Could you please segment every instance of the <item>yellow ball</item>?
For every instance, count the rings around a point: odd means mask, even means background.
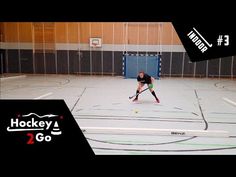
[[[135,110],[135,113],[138,113],[138,110]]]

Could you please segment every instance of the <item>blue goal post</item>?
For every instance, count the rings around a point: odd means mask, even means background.
[[[139,71],[143,71],[153,77],[157,79],[160,79],[161,71],[161,55],[156,55],[148,54],[150,55],[144,54],[124,54],[123,57],[123,74],[125,78],[137,78]]]

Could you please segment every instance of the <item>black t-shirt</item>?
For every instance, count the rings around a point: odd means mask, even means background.
[[[144,77],[142,78],[141,79],[139,75],[137,78],[137,81],[142,83],[143,84],[151,84],[151,76],[147,75],[149,74],[144,74]]]

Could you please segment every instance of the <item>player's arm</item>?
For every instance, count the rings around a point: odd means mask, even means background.
[[[141,91],[142,89],[143,84],[139,81],[138,84],[138,90]]]
[[[142,86],[140,78],[137,77],[138,86],[137,90],[141,91]]]
[[[152,76],[150,79],[151,80],[149,85],[149,89],[152,89],[153,88],[153,84],[155,80]]]
[[[151,77],[151,84],[153,84],[155,80],[155,78]]]

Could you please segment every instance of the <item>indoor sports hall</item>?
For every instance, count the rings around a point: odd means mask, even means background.
[[[0,81],[0,99],[63,99],[80,127],[96,155],[124,155],[195,154],[236,154],[236,57],[232,56],[197,62],[191,62],[171,22],[0,22],[0,70],[1,74]],[[153,88],[160,102],[156,102],[151,92],[147,89],[148,85],[144,85],[138,96],[138,101],[134,101],[138,84],[137,77],[140,70],[154,78]]]

